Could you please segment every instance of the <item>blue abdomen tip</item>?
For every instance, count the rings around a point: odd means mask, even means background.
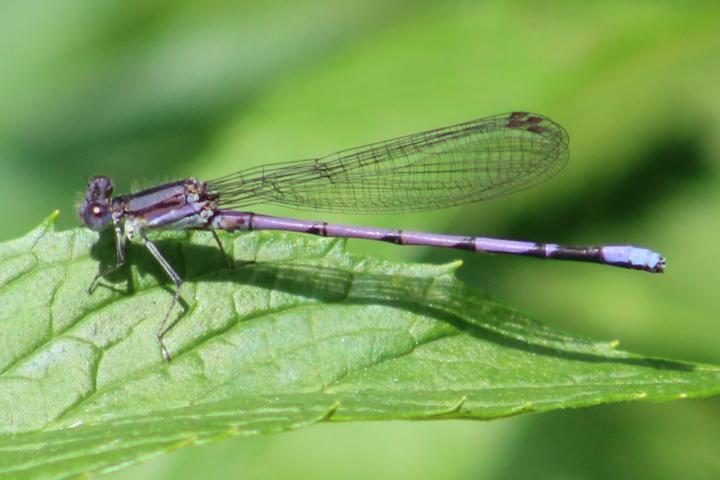
[[[648,249],[624,245],[608,246],[602,248],[602,255],[604,260],[608,263],[616,265],[624,265],[631,268],[644,270],[655,273],[661,273],[665,270],[666,263],[665,259],[658,253]]]

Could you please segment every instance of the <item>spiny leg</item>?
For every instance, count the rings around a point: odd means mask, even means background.
[[[157,339],[161,347],[162,356],[165,361],[170,361],[170,355],[168,350],[163,341],[163,336],[172,329],[179,319],[176,319],[168,325],[167,321],[172,311],[179,300],[181,287],[183,282],[182,278],[178,275],[166,259],[162,255],[156,246],[147,237],[144,231],[140,231],[141,237],[145,246],[162,267],[175,284],[176,288],[169,308],[164,316],[161,324],[156,334]]]
[[[227,254],[221,241],[217,233],[215,228],[208,228],[212,233],[225,259],[226,263],[230,269],[235,269],[236,266],[243,267],[250,265],[253,265],[257,263],[255,260],[245,261],[239,261],[236,263],[233,262]]]
[[[221,241],[215,229],[214,228],[210,228],[210,230],[223,256],[227,265],[230,269],[234,269],[234,265],[227,254]]]
[[[99,279],[104,276],[109,274],[123,266],[125,261],[125,241],[121,224],[117,221],[114,220],[114,227],[116,239],[116,264],[108,267],[104,269],[100,269],[91,282],[90,286],[86,290],[88,294],[92,294],[96,286]]]

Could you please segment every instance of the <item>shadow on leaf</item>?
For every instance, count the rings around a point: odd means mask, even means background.
[[[192,233],[170,232],[171,237],[154,240],[162,253],[185,281],[233,283],[279,291],[327,304],[381,305],[404,310],[440,321],[479,340],[535,354],[591,363],[615,363],[678,371],[693,371],[695,366],[679,362],[636,356],[614,349],[612,345],[560,332],[528,317],[524,314],[489,297],[457,280],[452,272],[435,276],[373,273],[365,271],[359,259],[342,254],[351,259],[349,266],[338,267],[339,261],[329,258],[294,258],[289,261],[251,261],[235,258],[236,269],[228,269],[219,248],[187,242]],[[127,281],[125,292],[130,295],[138,291],[129,266],[135,267],[140,276],[150,275],[170,293],[174,289],[166,274],[143,245],[128,243],[126,265],[109,276],[109,282]],[[101,267],[115,263],[113,233],[107,230],[91,251],[93,257],[100,260]],[[183,315],[192,308],[181,296],[180,309],[174,325],[181,324]],[[230,234],[223,234],[226,241],[234,237]],[[185,350],[194,348],[189,344]]]

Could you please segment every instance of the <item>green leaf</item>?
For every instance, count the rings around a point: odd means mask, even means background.
[[[325,420],[468,418],[488,419],[523,413],[640,399],[656,401],[716,394],[720,391],[720,368],[644,357],[616,350],[616,342],[599,342],[555,330],[460,283],[454,276],[459,263],[438,266],[395,263],[346,253],[342,241],[274,232],[255,232],[220,236],[227,250],[239,266],[229,270],[209,233],[166,232],[153,238],[185,280],[178,322],[165,340],[174,358],[170,363],[162,361],[155,333],[172,297],[165,274],[141,245],[130,245],[127,266],[107,278],[91,296],[85,290],[99,266],[114,263],[114,244],[110,231],[99,236],[84,229],[54,232],[55,213],[28,236],[0,245],[0,475],[15,478],[53,478],[112,471],[184,445],[205,443],[222,437],[289,430]]]

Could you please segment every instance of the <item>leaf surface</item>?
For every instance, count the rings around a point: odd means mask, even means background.
[[[205,443],[226,436],[289,430],[324,420],[463,418],[489,419],[521,413],[639,399],[659,401],[716,394],[720,389],[720,368],[644,357],[616,350],[614,342],[599,342],[555,330],[462,284],[454,277],[458,263],[447,265],[404,264],[347,254],[342,241],[274,232],[255,232],[220,236],[236,267],[229,270],[208,232],[156,234],[155,242],[184,279],[181,306],[172,313],[178,321],[165,340],[174,358],[170,363],[162,361],[155,333],[172,297],[165,274],[141,245],[129,245],[128,265],[108,277],[91,296],[85,290],[99,266],[114,263],[114,243],[109,231],[101,236],[83,229],[54,232],[55,214],[26,236],[0,246],[0,475],[15,478],[57,478],[114,470],[185,445]]]

